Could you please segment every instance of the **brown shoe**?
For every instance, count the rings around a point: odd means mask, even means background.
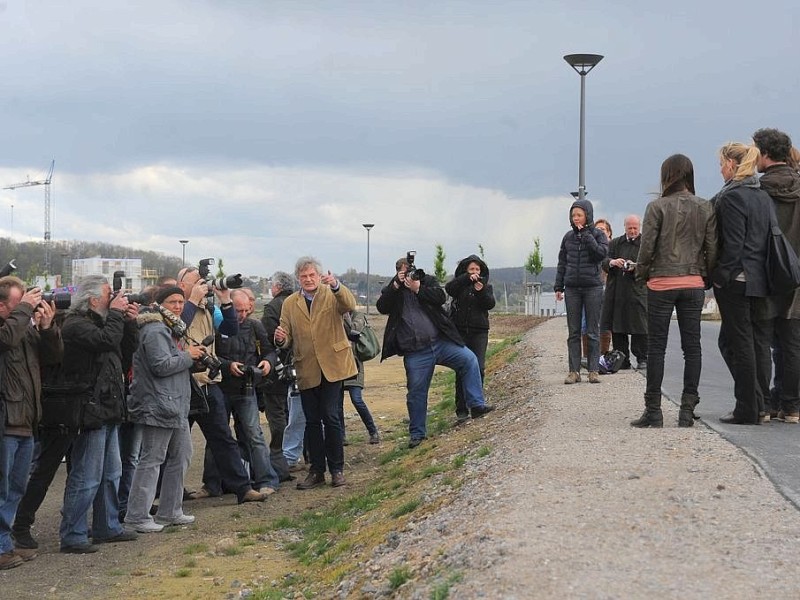
[[[299,472],[307,470],[306,469],[306,465],[304,464],[296,463],[289,466],[288,471],[291,473]]]
[[[589,373],[589,377],[588,379],[589,383],[600,383],[601,381],[599,375],[597,371],[594,371]]]
[[[259,490],[259,493],[269,496],[277,492],[276,491],[275,489],[271,487],[264,487]]]
[[[22,557],[17,554],[13,551],[9,551],[0,555],[0,570],[4,570],[9,569],[16,567],[20,565],[24,562]]]
[[[252,489],[249,489],[245,494],[239,502],[239,503],[254,502],[260,502],[265,501],[268,497],[268,495]]]
[[[788,412],[782,410],[778,412],[777,419],[786,423],[792,423],[797,424],[800,420],[800,413],[796,412]]]
[[[346,485],[346,481],[342,472],[336,472],[332,474],[331,483],[331,487],[341,487]]]
[[[297,484],[296,488],[299,490],[305,490],[312,489],[325,484],[325,477],[323,473],[313,472],[315,471],[309,471],[308,475],[306,476],[305,480]]]
[[[581,381],[581,377],[579,372],[570,372],[566,378],[564,382],[566,384],[574,384]]]
[[[26,562],[35,559],[38,555],[38,550],[34,549],[22,548],[15,548],[14,553],[21,558]]]

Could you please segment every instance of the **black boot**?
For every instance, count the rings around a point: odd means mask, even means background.
[[[699,396],[695,394],[682,394],[678,425],[680,427],[689,427],[693,426],[695,418],[694,409],[699,402]]]
[[[641,428],[651,427],[654,428],[659,428],[663,427],[663,416],[661,408],[661,395],[660,394],[645,394],[645,410],[640,418],[631,422],[631,426]]]

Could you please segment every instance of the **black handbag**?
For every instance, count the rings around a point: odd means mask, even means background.
[[[766,264],[769,288],[772,295],[785,295],[800,287],[800,263],[794,250],[777,223],[777,218],[771,202],[770,204],[770,231],[768,239],[767,258]]]
[[[209,407],[207,393],[204,387],[200,385],[194,377],[190,373],[191,394],[189,416],[195,416],[205,414],[209,412]]]

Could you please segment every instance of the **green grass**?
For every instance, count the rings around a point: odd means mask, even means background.
[[[452,460],[453,467],[457,469],[462,467],[466,464],[467,458],[467,454],[460,454],[455,456]]]
[[[391,450],[387,452],[381,454],[378,459],[378,464],[382,466],[397,460],[402,457],[408,454],[408,449],[402,445],[398,445],[398,446]]]
[[[184,563],[184,567],[187,568],[193,568],[197,566],[197,561],[193,558],[188,560]]]
[[[191,569],[187,568],[179,568],[181,569],[176,570],[174,574],[175,577],[182,578],[188,577],[192,573]]]
[[[238,555],[242,553],[242,548],[238,546],[230,546],[223,549],[222,553],[226,556],[234,556]]]
[[[207,552],[209,548],[206,543],[193,543],[185,547],[183,551],[184,554],[189,555],[199,554]]]
[[[395,509],[392,513],[392,517],[397,518],[415,511],[419,506],[422,500],[417,499],[406,502]]]
[[[491,447],[484,445],[477,450],[476,455],[479,459],[480,458],[487,456],[491,453]]]
[[[411,574],[410,570],[406,567],[400,567],[394,569],[389,575],[388,580],[389,578],[390,589],[395,590],[401,586],[405,583],[411,578]]]

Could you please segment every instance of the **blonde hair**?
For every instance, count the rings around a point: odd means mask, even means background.
[[[723,146],[719,151],[720,158],[736,161],[737,167],[732,179],[736,182],[755,175],[757,171],[757,164],[760,153],[759,149],[755,145],[750,146],[737,142],[729,142]]]
[[[787,162],[787,164],[796,170],[800,169],[800,151],[796,147],[792,147],[790,152],[789,159]]]

